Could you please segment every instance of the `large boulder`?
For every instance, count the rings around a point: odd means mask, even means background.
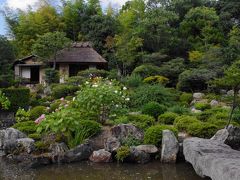
[[[64,143],[54,143],[56,144],[51,144],[49,148],[49,149],[51,153],[51,158],[53,163],[59,163],[63,161],[65,156],[65,153],[69,150],[66,144]]]
[[[219,141],[221,143],[225,143],[225,142],[227,139],[229,135],[229,133],[227,129],[222,129],[218,131],[217,132],[211,139],[212,140]]]
[[[108,163],[112,161],[112,154],[110,152],[106,151],[103,149],[96,151],[93,152],[89,159],[90,159],[90,161],[97,163]]]
[[[133,125],[127,124],[121,124],[116,126],[115,126],[111,128],[111,135],[116,138],[121,140],[126,138],[130,136],[131,136],[136,139],[142,141],[144,137],[144,133],[143,130],[140,129]]]
[[[225,144],[229,145],[232,148],[236,150],[240,150],[240,129],[239,127],[235,127],[231,125],[227,128],[229,134],[225,142]]]
[[[211,108],[212,107],[215,107],[219,105],[219,102],[216,100],[212,100],[210,103]]]
[[[3,151],[6,142],[12,142],[10,141],[14,142],[18,139],[22,138],[26,138],[27,136],[23,133],[16,129],[12,128],[9,128],[5,130],[0,130],[0,149],[2,149]]]
[[[234,150],[229,146],[218,141],[214,140],[205,139],[197,138],[189,138],[183,141],[183,148],[184,154],[186,161],[190,162],[198,175],[202,177],[209,177],[214,180],[239,180],[240,174],[240,155],[239,151]]]
[[[173,132],[169,130],[163,130],[162,135],[162,143],[161,158],[161,162],[168,163],[174,163],[176,162],[177,156],[179,149],[179,145],[177,140]]]
[[[91,155],[93,151],[93,148],[88,144],[82,144],[78,146],[73,149],[70,150],[65,153],[64,157],[63,162],[76,162],[86,160],[88,160]]]
[[[154,145],[138,145],[140,146],[136,146],[135,149],[139,151],[142,151],[149,154],[154,154],[158,153],[158,148]]]
[[[23,148],[23,151],[27,151],[25,152],[30,153],[35,150],[35,144],[34,146],[35,141],[33,139],[29,138],[20,138],[22,139],[17,139],[17,145],[19,148]]]
[[[120,140],[115,137],[111,137],[107,139],[104,144],[104,148],[106,151],[113,152],[117,150],[121,145]]]
[[[124,162],[136,163],[140,164],[144,164],[148,163],[151,159],[150,154],[149,154],[143,151],[135,149],[137,148],[131,147],[130,150],[130,154],[125,160],[124,158]]]
[[[193,96],[194,101],[195,100],[199,100],[203,99],[204,95],[205,94],[201,93],[197,92],[199,93],[194,93]]]

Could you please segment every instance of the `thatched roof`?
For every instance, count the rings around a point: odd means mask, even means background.
[[[107,61],[99,54],[93,49],[91,43],[87,42],[79,42],[77,43],[73,43],[72,47],[63,49],[57,56],[56,61],[58,63],[73,63],[77,62],[82,63],[107,63]],[[49,61],[52,62],[54,61]]]

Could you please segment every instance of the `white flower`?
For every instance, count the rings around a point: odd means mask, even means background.
[[[119,107],[119,105],[116,105],[116,107]]]
[[[92,87],[99,87],[97,86],[99,85],[96,84],[92,85]]]
[[[130,98],[127,98],[124,100],[129,101],[130,101]]]
[[[77,100],[76,99],[76,97],[73,97],[73,101]]]
[[[127,87],[123,87],[123,90],[127,90]]]
[[[86,80],[85,84],[89,84],[88,80],[87,82]]]
[[[118,93],[118,91],[116,90],[113,92]]]

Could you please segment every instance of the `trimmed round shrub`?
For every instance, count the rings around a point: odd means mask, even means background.
[[[154,84],[159,83],[163,85],[164,85],[168,84],[169,80],[169,79],[163,76],[162,76],[156,75],[158,76],[150,76],[144,79],[143,82],[145,83]]]
[[[190,135],[197,137],[204,138],[210,138],[218,131],[218,127],[216,125],[208,123],[196,122],[194,123],[192,123],[188,126],[187,131]]]
[[[145,129],[153,125],[155,121],[155,120],[152,116],[141,114],[130,114],[126,116],[123,116],[119,118],[114,121],[114,124],[132,124],[141,129]]]
[[[124,160],[125,159],[129,156],[131,152],[130,153],[130,148],[126,146],[124,146],[120,147],[117,151],[117,152],[115,156],[118,162],[123,162]]]
[[[66,83],[70,85],[78,86],[79,85],[83,84],[85,82],[86,78],[81,76],[73,76],[68,78]]]
[[[22,132],[28,134],[32,134],[36,132],[37,128],[37,125],[33,122],[35,121],[28,121],[24,122],[21,122],[17,123],[12,127],[16,129],[17,129]]]
[[[175,113],[171,112],[167,112],[159,116],[158,117],[158,122],[164,124],[172,125],[174,122],[174,120],[179,116]]]
[[[184,116],[180,116],[176,118],[174,122],[174,126],[180,131],[187,131],[188,126],[193,123],[198,123],[201,121],[197,120],[197,118],[193,116],[182,115]]]
[[[101,77],[106,78],[109,74],[109,72],[105,70],[101,70],[93,68],[92,68],[90,69],[89,69],[81,71],[78,72],[78,76],[87,77],[85,78],[94,77]]]
[[[175,135],[177,137],[178,137],[178,133],[177,129],[171,126],[163,125],[157,125],[153,126],[147,129],[145,133],[144,139],[144,143],[147,144],[152,144],[158,146],[156,147],[160,147],[162,140],[162,132],[163,130],[167,130],[167,129],[172,131]]]
[[[132,74],[137,74],[144,78],[151,76],[158,75],[160,70],[161,69],[157,66],[149,64],[144,64],[142,65],[137,67],[133,70]]]
[[[59,99],[63,97],[65,97],[69,95],[74,95],[76,91],[77,92],[79,89],[79,87],[77,86],[72,85],[60,84],[56,84],[58,85],[53,85],[52,88],[52,95],[55,99]]]
[[[177,105],[175,105],[173,106],[169,108],[168,107],[168,111],[181,115],[188,114],[190,114],[190,112],[189,108],[187,108],[183,106]]]
[[[47,112],[47,111],[46,107],[42,106],[37,106],[33,108],[29,111],[30,116],[30,120],[34,120],[33,121],[40,117],[42,114],[46,114]]]
[[[53,83],[58,83],[59,81],[59,71],[56,70],[51,68],[47,68],[49,69],[45,69],[45,79],[46,83],[50,84]]]
[[[180,102],[188,104],[190,104],[193,99],[193,95],[190,93],[185,93],[185,92],[181,94],[179,98]]]
[[[205,103],[197,102],[199,103],[195,103],[194,107],[199,110],[203,111],[207,109],[210,109],[211,107],[209,103]]]
[[[160,104],[156,102],[150,102],[146,104],[145,104],[142,109],[142,113],[145,114],[152,116],[153,116],[156,120],[158,116],[164,113],[167,109],[165,106]]]

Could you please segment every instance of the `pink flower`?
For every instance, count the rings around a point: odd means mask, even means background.
[[[63,97],[59,100],[64,101],[64,97]]]
[[[45,114],[42,114],[39,118],[35,120],[36,125],[37,124],[40,124],[45,118]]]

